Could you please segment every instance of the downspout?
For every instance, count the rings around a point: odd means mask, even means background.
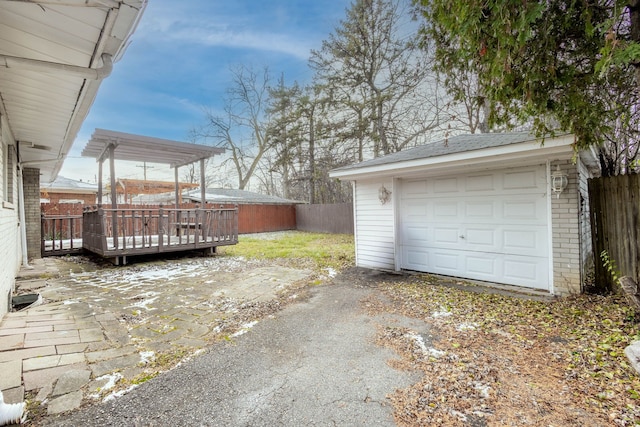
[[[17,165],[19,172],[18,182],[19,202],[19,219],[21,232],[22,265],[28,269],[32,269],[28,262],[27,240],[26,229],[25,200],[23,180],[23,167],[20,161],[20,143],[19,140],[16,144],[16,150],[18,165]]]

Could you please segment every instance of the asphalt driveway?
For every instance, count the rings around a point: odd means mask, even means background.
[[[427,324],[418,320],[388,314],[376,316],[366,315],[361,302],[377,292],[374,282],[385,277],[368,277],[377,273],[357,270],[335,277],[330,283],[310,288],[309,297],[267,317],[243,334],[218,343],[176,368],[140,385],[123,396],[76,411],[70,415],[44,418],[43,425],[130,426],[165,426],[188,425],[235,426],[263,426],[394,425],[392,410],[386,396],[397,388],[405,387],[417,380],[416,375],[391,368],[387,361],[396,357],[392,351],[376,345],[374,339],[378,328],[405,326],[424,336],[428,335]]]

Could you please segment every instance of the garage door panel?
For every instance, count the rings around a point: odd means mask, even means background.
[[[448,194],[455,193],[459,191],[459,177],[454,177],[452,178],[442,178],[433,180],[433,192],[437,194]]]
[[[521,250],[527,250],[531,252],[537,252],[543,249],[541,246],[546,244],[546,239],[543,239],[542,233],[538,230],[530,230],[514,229],[512,230],[504,230],[503,233],[503,245],[502,245],[506,252],[513,252]]]
[[[450,222],[451,218],[458,216],[458,201],[442,201],[433,204],[433,218],[436,220],[444,220]]]
[[[411,226],[407,226],[404,235],[406,236],[404,240],[408,245],[417,246],[423,245],[428,242],[428,238],[429,228],[423,225],[415,225]]]
[[[540,216],[539,202],[535,200],[506,200],[502,202],[503,210],[503,218],[506,220],[512,220],[521,221],[525,220],[529,221],[533,220],[534,221],[538,220]]]
[[[503,189],[533,189],[538,188],[539,181],[538,178],[539,174],[537,170],[529,170],[525,171],[517,171],[505,172],[503,175]]]
[[[454,275],[460,270],[460,262],[461,254],[451,251],[437,251],[434,253],[433,260],[433,268],[441,274]]]
[[[497,241],[496,234],[497,234],[496,230],[488,227],[482,228],[467,228],[464,235],[465,237],[466,245],[483,247],[488,250],[497,249],[496,246]],[[479,250],[479,248],[473,250]]]
[[[466,257],[466,268],[470,273],[474,275],[479,279],[483,277],[487,278],[484,280],[492,280],[489,278],[495,277],[499,274],[498,267],[497,257],[490,257],[485,254],[481,255],[471,254]]]
[[[504,277],[508,279],[511,283],[519,284],[526,286],[539,288],[548,282],[548,262],[546,258],[533,258],[521,256],[508,256],[504,261]]]
[[[434,234],[433,243],[436,245],[444,245],[451,244],[458,245],[459,236],[459,228],[434,227]]]
[[[549,289],[548,197],[546,187],[546,166],[542,166],[441,178],[403,181],[400,187],[400,210],[401,268],[544,289]]]
[[[481,175],[471,175],[465,178],[465,188],[466,192],[489,191],[496,191],[495,174],[483,174]]]
[[[468,201],[464,202],[465,210],[465,214],[468,218],[476,220],[476,219],[481,218],[492,220],[495,216],[495,208],[496,202],[489,200],[483,200],[479,201]]]
[[[419,247],[406,247],[404,251],[403,256],[409,265],[411,265],[413,270],[422,271],[427,271],[429,268],[429,251],[423,248]]]

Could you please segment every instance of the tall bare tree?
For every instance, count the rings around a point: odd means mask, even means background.
[[[330,95],[335,106],[343,109],[343,115],[337,115],[359,141],[372,141],[370,149],[375,156],[391,153],[424,141],[427,132],[440,124],[439,116],[438,93],[430,89],[433,85],[429,56],[419,48],[417,41],[417,24],[412,22],[411,3],[407,0],[355,0],[348,11],[346,17],[323,44],[320,50],[312,51],[310,64],[316,73],[316,79]]]
[[[227,95],[225,99],[224,114],[215,114],[211,111],[207,112],[206,123],[201,129],[195,131],[198,137],[212,141],[215,145],[228,149],[231,155],[227,161],[232,163],[238,178],[238,189],[245,189],[253,175],[262,157],[269,148],[271,143],[266,133],[266,111],[269,85],[271,80],[268,68],[264,68],[259,72],[249,67],[243,65],[230,68],[234,79],[231,86],[227,91]]]

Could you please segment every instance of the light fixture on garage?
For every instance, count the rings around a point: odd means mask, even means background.
[[[551,175],[551,184],[552,190],[556,195],[559,199],[560,194],[565,190],[568,184],[568,176],[561,170],[558,164],[556,169]]]
[[[379,199],[382,205],[386,204],[390,199],[391,197],[391,192],[385,188],[383,183],[380,187],[378,193]]]

